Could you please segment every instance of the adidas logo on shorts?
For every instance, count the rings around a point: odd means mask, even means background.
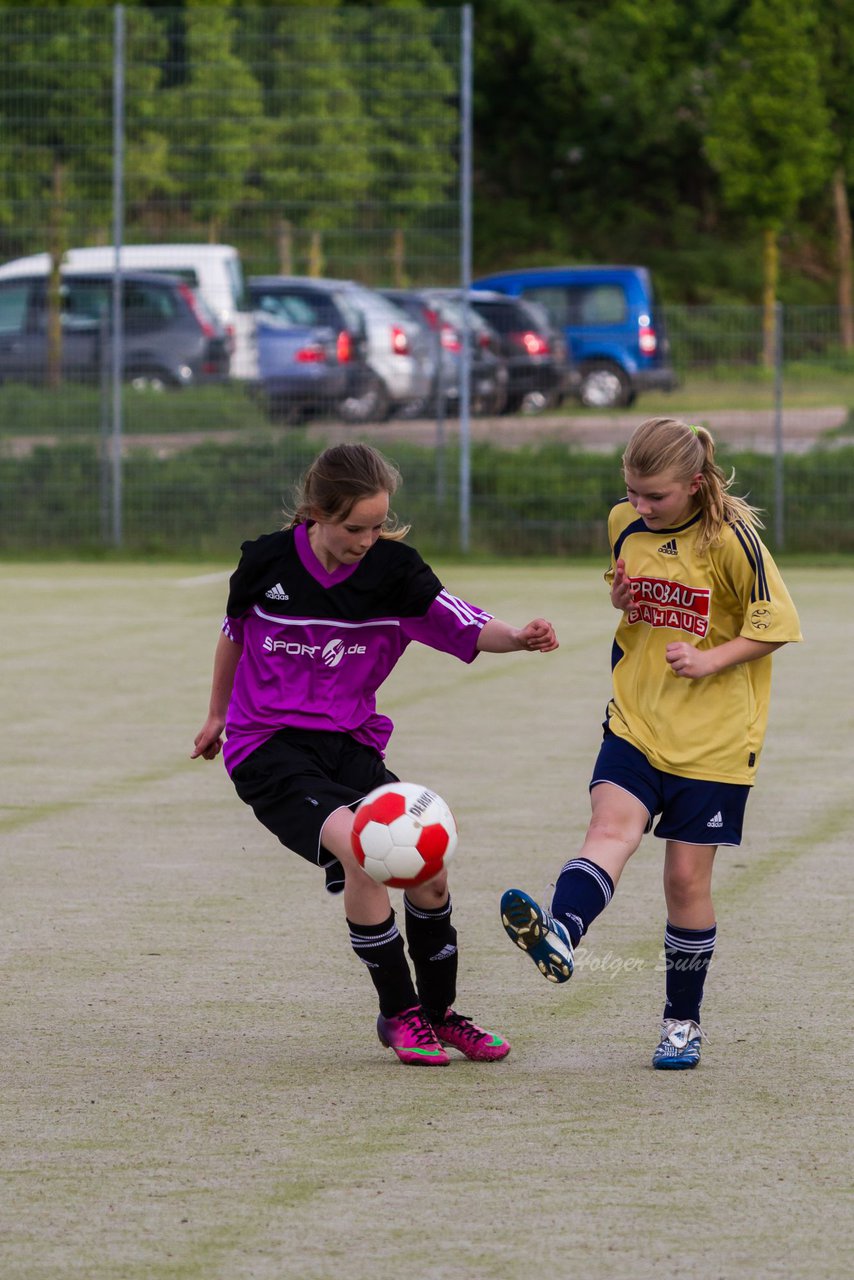
[[[722,812],[718,811],[707,823],[707,828],[721,828],[723,824]]]
[[[289,597],[280,583],[278,583],[265,592],[265,596],[273,600],[285,601],[289,600]]]
[[[675,538],[673,538],[664,543],[658,548],[658,552],[662,554],[675,556],[678,555],[677,543]]]

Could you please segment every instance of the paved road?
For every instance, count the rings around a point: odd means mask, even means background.
[[[514,447],[526,443],[553,441],[573,442],[588,448],[612,449],[624,443],[644,415],[634,412],[609,415],[561,415],[523,416],[472,419],[471,439]],[[737,446],[771,452],[775,446],[776,433],[775,416],[772,410],[720,410],[707,413],[696,419],[711,431],[716,440]],[[846,406],[831,406],[826,408],[789,410],[782,414],[782,433],[786,450],[805,450],[828,432],[836,430],[849,418]],[[414,422],[392,421],[372,430],[375,436],[379,430],[387,439],[432,444],[438,435],[435,422],[425,420]],[[333,426],[309,428],[309,435],[316,432],[319,438],[353,439],[353,427]],[[445,424],[446,439],[457,439],[460,424],[454,419]]]
[[[586,448],[611,450],[624,443],[643,417],[637,411],[610,415],[553,415],[476,418],[471,421],[471,439],[475,442],[488,442],[513,448],[526,443],[557,441],[576,443]],[[775,415],[772,410],[716,410],[704,414],[696,420],[707,426],[717,440],[732,446],[773,453],[776,439]],[[299,428],[304,438],[318,442],[318,447],[367,435],[373,440],[434,445],[439,437],[439,429],[433,420],[404,421],[396,419],[360,429],[331,422]],[[782,433],[786,451],[803,452],[825,434],[839,429],[846,421],[850,412],[844,405],[819,408],[785,410],[782,415]],[[123,451],[145,448],[165,457],[205,442],[232,443],[241,439],[240,431],[213,431],[173,434],[135,434],[124,437]],[[0,441],[0,453],[19,457],[28,455],[38,445],[53,445],[70,437],[17,435]],[[443,425],[444,437],[449,442],[458,439],[459,423],[454,418]],[[838,439],[850,444],[854,434]]]

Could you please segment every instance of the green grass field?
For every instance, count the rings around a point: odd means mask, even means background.
[[[594,926],[571,984],[552,988],[507,940],[498,921],[498,896],[514,882],[538,894],[577,847],[587,821],[586,784],[609,686],[608,663],[613,617],[597,566],[447,567],[448,587],[516,622],[544,612],[556,622],[562,647],[554,656],[481,656],[473,668],[413,647],[386,687],[383,707],[398,724],[388,759],[399,775],[430,783],[453,804],[462,832],[452,881],[462,954],[459,1008],[512,1039],[511,1057],[493,1066],[456,1060],[443,1072],[403,1068],[376,1040],[371,985],[349,948],[340,901],[325,897],[319,874],[275,844],[233,794],[221,765],[187,758],[204,713],[226,578],[224,566],[5,564],[3,793],[0,826],[3,917],[0,1276],[8,1280],[520,1280],[543,1276],[622,1280],[848,1277],[852,1243],[846,1087],[850,1083],[849,930],[852,712],[850,650],[854,567],[790,570],[807,642],[778,654],[770,731],[742,849],[720,852],[717,874],[719,945],[703,1012],[709,1040],[698,1072],[657,1074],[648,1066],[662,1005],[660,847],[650,836],[628,868],[611,908]]]

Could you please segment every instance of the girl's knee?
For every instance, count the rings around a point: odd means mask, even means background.
[[[710,884],[707,876],[690,867],[679,867],[677,868],[666,868],[664,876],[664,890],[667,903],[671,907],[689,908],[699,901],[707,898],[710,891]]]
[[[448,873],[443,869],[438,875],[426,882],[414,887],[407,888],[406,896],[414,905],[426,910],[438,908],[443,905],[448,896]]]

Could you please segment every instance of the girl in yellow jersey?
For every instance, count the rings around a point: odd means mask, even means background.
[[[562,867],[549,911],[519,889],[508,890],[501,899],[504,930],[550,981],[565,982],[573,971],[573,949],[608,902],[627,862],[649,829],[666,841],[664,861],[666,992],[663,1026],[652,1064],[658,1068],[693,1068],[700,1061],[700,1004],[717,933],[710,883],[718,845],[740,845],[746,801],[759,761],[767,720],[773,651],[801,637],[797,613],[776,566],[760,538],[758,514],[746,501],[729,493],[731,482],[716,463],[714,443],[708,431],[670,418],[653,418],[636,429],[622,458],[627,495],[609,514],[611,562],[607,575],[613,605],[621,613],[613,645],[613,695],[608,705],[604,737],[590,785],[592,816],[580,854]]]

